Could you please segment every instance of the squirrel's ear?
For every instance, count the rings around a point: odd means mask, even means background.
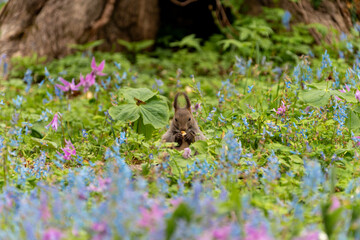
[[[179,108],[178,105],[178,97],[180,93],[177,93],[175,96],[173,104],[173,106],[175,110],[175,111]]]
[[[190,112],[191,110],[191,103],[189,98],[187,94],[185,93],[182,94],[184,95],[186,102],[186,107]]]

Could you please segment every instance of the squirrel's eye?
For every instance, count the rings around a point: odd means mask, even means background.
[[[190,118],[187,120],[190,121],[192,119]]]
[[[177,121],[179,120],[175,118],[176,123]]]

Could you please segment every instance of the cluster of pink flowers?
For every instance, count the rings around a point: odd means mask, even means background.
[[[108,189],[111,183],[111,178],[102,178],[100,177],[98,182],[98,186],[93,185],[95,184],[90,184],[88,189],[91,191],[96,192],[103,192]]]
[[[65,140],[66,144],[65,148],[61,148],[61,150],[65,153],[62,155],[63,154],[59,154],[66,160],[70,160],[71,158],[71,156],[75,156],[76,154],[76,150],[73,144],[72,144],[71,140],[67,141],[68,140]]]
[[[139,226],[143,227],[148,228],[151,230],[155,230],[156,225],[163,221],[163,216],[165,215],[165,211],[163,209],[162,210],[158,204],[154,204],[150,209],[142,208],[140,209],[141,215],[142,215],[140,220],[138,222]]]
[[[91,63],[92,72],[83,77],[81,73],[80,76],[80,81],[76,86],[74,78],[73,80],[72,78],[72,82],[69,82],[64,79],[60,77],[60,81],[65,85],[56,84],[55,86],[64,92],[71,91],[71,92],[80,90],[79,89],[79,87],[83,86],[84,88],[84,92],[87,92],[91,86],[95,84],[95,80],[96,76],[105,76],[106,74],[102,72],[105,66],[105,60],[103,60],[97,67],[96,62],[94,56]]]
[[[360,103],[360,92],[358,89],[357,91],[356,89],[355,97]]]
[[[273,109],[273,111],[275,111],[277,115],[281,115],[281,116],[285,114],[289,106],[290,105],[285,105],[285,103],[286,102],[282,101],[282,106],[277,109],[278,110]]]
[[[59,116],[62,116],[58,113],[55,113],[55,114],[52,120],[46,127],[47,128],[51,127],[50,126],[56,131],[57,131],[59,124]]]

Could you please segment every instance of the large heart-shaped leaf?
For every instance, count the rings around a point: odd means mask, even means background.
[[[360,128],[360,121],[359,117],[357,113],[349,109],[347,111],[347,117],[345,123],[346,126],[349,130],[356,129]]]
[[[115,120],[119,120],[125,122],[133,122],[137,120],[140,116],[139,111],[140,113],[139,107],[134,103],[128,103],[130,104],[125,104],[113,107],[110,108],[109,111],[110,116]]]
[[[324,106],[328,103],[331,96],[330,92],[325,90],[321,90],[315,89],[316,90],[301,91],[299,94],[299,98],[309,105],[316,107],[320,107]]]
[[[142,116],[144,125],[148,124],[152,125],[156,128],[160,128],[165,126],[168,122],[169,114],[168,110],[167,103],[161,99],[153,98],[144,104],[138,105],[141,116]]]
[[[158,94],[153,92],[148,89],[143,88],[137,89],[127,88],[121,90],[120,93],[124,96],[128,103],[123,104],[110,108],[109,111],[110,116],[115,120],[119,120],[125,122],[131,122],[133,123],[138,120],[141,121],[141,125],[139,125],[139,121],[135,127],[136,132],[143,133],[147,132],[147,135],[152,132],[153,128],[160,128],[165,126],[168,122],[169,115],[169,111],[167,103],[165,98],[156,96],[154,95]]]
[[[119,90],[119,93],[124,97],[127,102],[137,102],[137,100],[139,100],[143,102],[145,102],[147,101],[156,95],[157,93],[150,90],[146,88],[123,88]]]

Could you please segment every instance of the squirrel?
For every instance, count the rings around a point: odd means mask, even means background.
[[[174,148],[181,151],[182,150],[188,147],[192,143],[199,140],[206,140],[206,138],[199,128],[197,123],[192,114],[191,109],[191,103],[189,98],[186,93],[182,92],[176,94],[174,100],[173,105],[175,112],[174,118],[173,118],[170,126],[167,132],[162,136],[162,140],[166,142],[175,142],[179,145]],[[180,94],[184,95],[186,102],[186,107],[180,108],[178,104],[178,98]]]

